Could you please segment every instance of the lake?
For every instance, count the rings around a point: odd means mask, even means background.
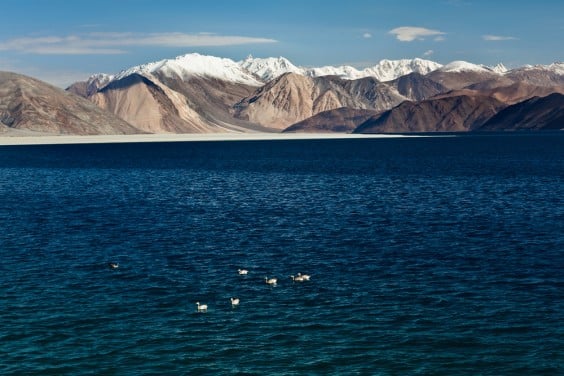
[[[157,374],[326,375],[331,374],[366,375],[431,374],[442,375],[555,375],[564,371],[564,132],[456,135],[375,139],[133,143],[73,145],[0,146],[0,373],[4,375],[128,375]],[[300,273],[312,275],[309,281],[293,282],[291,276]],[[265,284],[265,277],[278,277],[276,286]],[[209,305],[206,312],[198,312],[196,302]],[[240,306],[232,307],[230,297],[240,297]]]

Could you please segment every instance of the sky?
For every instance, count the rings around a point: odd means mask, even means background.
[[[487,65],[504,64],[510,69],[528,64],[547,64],[564,60],[564,0],[529,1],[513,0],[348,0],[344,1],[290,0],[201,1],[169,0],[2,0],[0,8],[0,69],[30,75],[61,87],[86,78],[95,73],[115,73],[133,66],[194,52],[233,59],[238,62],[250,54],[256,57],[286,57],[297,66],[351,65],[357,68],[373,66],[383,59],[423,58],[443,64],[458,60]]]

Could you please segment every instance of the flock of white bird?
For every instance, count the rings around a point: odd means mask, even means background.
[[[292,275],[290,276],[294,282],[301,282],[310,281],[311,275],[298,273],[296,276]],[[206,312],[208,308],[208,304],[201,304],[200,302],[196,302],[198,312]],[[271,278],[265,277],[266,284],[273,286],[277,285],[278,279],[276,278]],[[235,297],[231,297],[230,299],[232,307],[237,307],[240,303],[240,299]],[[114,262],[109,262],[107,266],[111,269],[115,269],[119,268],[119,264]],[[238,269],[238,275],[246,275],[250,272],[246,269]]]
[[[290,276],[294,282],[301,282],[310,281],[311,275],[298,273],[296,276],[292,275]],[[209,309],[207,304],[201,304],[200,302],[196,302],[198,312],[205,312]],[[277,278],[271,278],[265,277],[265,283],[269,285],[274,286],[277,284],[278,280]],[[240,299],[235,297],[231,297],[230,299],[232,307],[237,307],[240,303]],[[238,275],[246,275],[250,272],[246,269],[238,269]]]

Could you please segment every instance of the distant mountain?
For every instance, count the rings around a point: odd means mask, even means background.
[[[360,70],[358,70],[350,66],[341,66],[337,67],[329,66],[306,69],[301,73],[311,77],[318,77],[332,75],[345,79],[353,80],[367,77],[371,77],[375,78],[379,81],[390,81],[402,76],[412,73],[426,74],[439,68],[443,65],[427,60],[417,58],[413,59],[389,60],[381,60],[377,65]]]
[[[236,104],[235,116],[239,118],[266,126],[282,130],[295,123],[324,111],[345,107],[360,109],[382,110],[390,108],[406,99],[402,96],[392,87],[373,78],[365,78],[357,80],[346,80],[333,76],[326,76],[313,78],[291,73],[287,73],[260,88],[255,93]]]
[[[464,89],[452,91],[443,94],[439,94],[438,97],[452,96],[468,94],[469,95],[483,95],[495,98],[507,104],[514,104],[531,98],[536,96],[543,97],[553,93],[559,93],[564,94],[564,85],[560,86],[537,86],[522,82],[514,82],[503,77],[501,79],[489,80],[468,86]]]
[[[564,130],[564,95],[556,93],[543,97],[535,97],[508,107],[498,113],[477,129],[482,130],[493,130],[497,131],[506,130]]]
[[[414,72],[400,77],[392,81],[389,81],[388,84],[393,87],[403,96],[412,101],[420,101],[447,92],[448,88],[420,73]]]
[[[431,99],[418,102],[406,101],[388,111],[374,117],[361,124],[354,132],[359,133],[399,133],[422,132],[462,132],[471,131],[481,126],[495,114],[507,105],[493,98],[484,96],[476,96],[462,95],[435,99]]]
[[[294,73],[310,77],[337,76],[342,79],[354,80],[371,76],[382,82],[391,81],[414,72],[423,75],[433,74],[430,78],[439,83],[444,83],[434,77],[449,76],[455,77],[450,81],[456,81],[456,74],[462,73],[472,77],[463,79],[454,85],[443,84],[450,88],[461,88],[469,84],[483,81],[484,77],[488,78],[505,76],[514,81],[523,81],[535,85],[551,86],[563,84],[564,77],[564,63],[555,63],[548,65],[527,66],[509,70],[501,63],[491,67],[460,61],[455,61],[445,65],[419,58],[412,59],[382,60],[377,64],[360,70],[350,66],[299,67],[283,57],[256,58],[249,56],[245,59],[237,62],[230,59],[191,53],[172,58],[143,64],[126,69],[114,75],[100,74],[90,77],[86,82],[89,89],[76,89],[82,94],[90,95],[93,89],[100,88],[112,80],[119,80],[131,74],[150,74],[184,79],[195,77],[219,80],[258,87],[286,73]]]
[[[33,78],[11,72],[0,72],[0,132],[11,134],[24,134],[28,133],[53,134],[89,135],[104,134],[126,134],[141,133],[142,131],[124,121],[101,109],[93,103],[74,94],[65,91]]]
[[[508,71],[504,76],[516,82],[524,82],[532,85],[541,86],[559,86],[564,85],[564,63],[559,62],[548,65],[527,66]]]
[[[366,110],[380,113],[391,109],[405,101],[428,106],[428,100],[433,100],[437,107],[413,114],[409,124],[419,124],[415,117],[433,120],[432,113],[440,114],[452,105],[461,107],[451,109],[452,116],[459,118],[451,124],[437,122],[413,127],[433,130],[433,123],[438,129],[467,130],[477,125],[477,121],[470,126],[464,115],[471,105],[478,106],[476,114],[485,113],[487,108],[498,108],[497,101],[509,105],[534,97],[564,92],[564,65],[559,63],[543,66],[528,66],[510,70],[501,64],[491,67],[458,61],[444,65],[421,59],[383,60],[373,66],[361,70],[348,66],[299,67],[283,57],[273,58],[255,58],[250,56],[240,61],[193,53],[128,68],[114,75],[98,74],[85,81],[73,84],[68,90],[91,100],[144,132],[207,133],[231,131],[240,132],[266,131],[279,132],[299,122],[301,131],[337,130],[348,131],[358,119],[355,110]],[[326,124],[332,116],[339,125],[333,126]],[[394,109],[394,116],[399,116],[398,110]],[[450,100],[465,97],[473,99]],[[312,117],[311,122],[301,122]],[[492,106],[485,106],[489,99]]]
[[[498,63],[498,64],[492,67],[489,67],[489,69],[496,73],[500,74],[504,74],[508,72],[508,70],[503,63]]]
[[[109,111],[145,132],[154,133],[213,133],[231,131],[237,131],[268,130],[252,124],[248,124],[234,119],[228,112],[231,107],[224,102],[234,100],[229,98],[230,87],[241,91],[235,98],[250,93],[244,85],[229,84],[229,82],[191,78],[185,81],[178,78],[172,78],[161,72],[165,76],[160,78],[154,75],[134,73],[112,82],[88,98],[102,108]]]
[[[66,90],[73,93],[86,98],[94,94],[101,88],[105,86],[111,82],[115,76],[102,73],[90,76],[87,81],[77,82],[69,86]]]
[[[303,69],[296,66],[287,59],[283,57],[275,58],[253,58],[250,54],[245,60],[238,62],[239,66],[248,72],[252,74],[262,82],[267,82],[277,78],[286,73],[290,73],[303,74]]]
[[[478,65],[464,61],[454,61],[441,67],[436,70],[443,72],[457,73],[464,72],[469,72],[490,73],[498,73],[490,68],[482,65]]]
[[[440,84],[449,90],[458,90],[469,86],[475,84],[489,80],[493,80],[503,78],[503,76],[490,70],[482,69],[466,69],[444,70],[440,69],[429,73],[425,77]],[[513,81],[507,80],[508,84]]]
[[[142,130],[149,133],[196,133],[202,131],[199,126],[201,122],[200,115],[184,104],[181,97],[163,85],[159,84],[157,80],[139,74],[134,73],[120,79],[112,81],[89,98],[100,107],[111,112]]]
[[[302,121],[292,125],[283,131],[287,133],[329,133],[333,132],[342,133],[350,133],[360,125],[372,117],[376,116],[379,112],[372,110],[353,109],[345,107],[341,107],[333,110],[324,111],[317,114]]]
[[[376,78],[380,81],[390,81],[411,73],[418,73],[424,75],[441,68],[442,65],[432,61],[416,58],[414,59],[388,60],[381,60],[377,65],[365,69],[367,76],[371,76]]]
[[[176,57],[173,59],[166,59],[129,68],[117,74],[113,80],[119,80],[133,74],[149,74],[160,75],[173,78],[186,79],[193,77],[200,77],[219,80],[252,86],[260,86],[264,83],[256,79],[252,74],[247,71],[239,64],[230,59],[211,56],[201,55],[197,53],[192,53]]]

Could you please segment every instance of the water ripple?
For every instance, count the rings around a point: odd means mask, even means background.
[[[38,374],[121,374],[259,374],[282,375],[325,374],[484,374],[557,374],[563,371],[564,280],[562,274],[564,148],[549,136],[514,136],[397,140],[260,143],[67,146],[0,148],[0,192],[6,205],[0,206],[2,264],[0,268],[0,370],[3,375]],[[292,282],[290,276],[301,272],[313,275],[309,282]],[[265,277],[279,277],[277,287],[266,286]],[[207,312],[196,312],[196,301],[210,305]],[[241,298],[241,306],[232,308],[229,298]],[[237,275],[238,268],[249,269],[249,276]],[[108,262],[118,262],[118,269],[109,269]]]

